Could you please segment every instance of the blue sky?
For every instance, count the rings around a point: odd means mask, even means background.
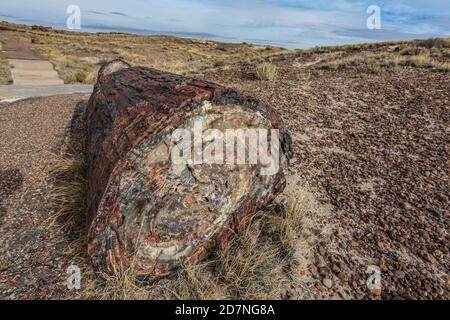
[[[386,0],[382,1],[368,0],[338,0],[334,1],[314,0],[160,0],[39,0],[1,0],[0,13],[0,20],[29,24],[42,24],[64,29],[67,17],[66,8],[73,4],[79,5],[82,12],[82,31],[119,31],[150,34],[159,33],[191,37],[201,37],[224,41],[261,43],[293,48],[304,48],[325,45],[345,44],[374,41],[423,38],[435,36],[450,36],[450,0]],[[381,8],[382,30],[368,30],[366,26],[367,15],[366,10],[369,5],[377,5]]]

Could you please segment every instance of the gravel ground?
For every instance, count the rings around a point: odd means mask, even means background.
[[[309,268],[311,274],[316,280],[317,298],[392,299],[406,299],[449,298],[449,180],[449,127],[450,78],[448,74],[433,72],[423,69],[405,68],[381,75],[368,75],[349,70],[314,72],[301,71],[318,58],[311,56],[278,61],[279,75],[275,82],[255,81],[254,67],[246,64],[209,74],[206,78],[231,86],[258,97],[278,110],[286,122],[293,136],[296,159],[289,173],[309,182],[323,194],[323,203],[331,204],[334,208],[330,224],[334,230],[330,238],[326,238],[315,248],[315,262]],[[377,266],[381,272],[381,290],[366,287],[368,266]]]
[[[57,158],[56,153],[63,140],[66,128],[70,122],[76,103],[82,99],[87,99],[87,95],[68,95],[24,100],[10,104],[0,104],[0,244],[0,298],[15,299],[32,299],[60,297],[66,292],[62,282],[64,278],[66,263],[61,256],[64,236],[49,226],[49,210],[46,198],[46,181],[48,170]]]

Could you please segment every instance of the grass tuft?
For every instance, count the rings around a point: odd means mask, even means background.
[[[374,64],[373,65],[369,65],[366,70],[367,75],[368,74],[375,75],[380,75],[384,74],[385,70],[382,66]]]
[[[433,65],[433,69],[434,71],[443,72],[450,72],[450,63],[448,62],[444,62],[446,63],[436,63]]]
[[[76,72],[74,76],[76,81],[77,82],[81,83],[85,83],[87,79],[87,75],[83,72],[80,71]]]
[[[7,60],[0,57],[0,85],[5,85],[12,84],[13,82],[10,70],[12,66],[9,65]],[[2,45],[0,41],[0,52],[2,49]]]
[[[448,48],[450,47],[450,43],[449,39],[437,38],[432,38],[428,39],[421,41],[417,44],[418,46],[430,49],[433,48]]]
[[[274,80],[276,77],[278,72],[277,68],[274,64],[268,63],[264,63],[256,67],[256,74],[258,79],[267,81]]]
[[[64,228],[70,230],[76,229],[78,230],[83,229],[85,225],[86,199],[87,168],[85,160],[81,158],[66,158],[61,160],[50,170],[50,176],[52,180],[52,191],[49,200],[53,207],[54,214],[52,217],[54,221]]]

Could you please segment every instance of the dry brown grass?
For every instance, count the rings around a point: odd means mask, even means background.
[[[305,50],[290,50],[246,44],[221,43],[207,40],[183,39],[167,36],[146,36],[125,34],[57,32],[53,31],[43,32],[24,26],[0,23],[5,28],[4,35],[33,40],[33,46],[45,58],[52,62],[61,78],[67,83],[80,83],[94,84],[101,64],[112,59],[121,58],[133,65],[141,65],[179,74],[196,76],[216,67],[226,68],[230,65],[244,61],[257,65],[258,77],[263,80],[273,80],[276,75],[276,68],[263,66],[273,64],[268,61],[274,58],[288,58],[297,54],[328,54],[333,53],[345,56],[322,63],[314,67],[319,70],[337,70],[354,69],[362,73],[381,75],[388,71],[395,71],[398,66],[429,67],[436,71],[448,71],[449,39],[434,39],[406,42],[389,42],[313,48]],[[397,52],[388,53],[389,47],[400,47]],[[428,66],[422,55],[429,55],[431,60]],[[9,81],[5,72],[0,81]],[[406,57],[402,61],[398,56]],[[2,69],[0,61],[0,75]]]
[[[450,72],[450,62],[445,62],[443,63],[435,63],[433,66],[434,70],[440,72]]]
[[[276,76],[276,68],[268,61],[276,57],[285,58],[298,54],[320,54],[339,53],[348,57],[332,60],[315,66],[320,70],[341,70],[354,68],[363,73],[381,75],[387,70],[395,71],[396,66],[416,66],[421,68],[427,65],[421,56],[429,54],[432,60],[430,66],[437,71],[447,71],[449,39],[431,39],[423,41],[373,43],[353,45],[323,47],[296,51],[245,44],[231,44],[205,40],[183,39],[166,36],[147,36],[107,33],[92,34],[88,33],[58,32],[53,31],[45,32],[34,30],[25,26],[8,25],[8,29],[14,29],[5,33],[26,39],[33,39],[33,46],[44,57],[52,62],[60,76],[67,83],[95,83],[98,71],[102,62],[120,58],[134,65],[139,65],[156,68],[164,71],[193,76],[204,73],[213,68],[223,67],[244,61],[258,65],[257,76],[262,80],[273,80]],[[386,54],[390,46],[399,46],[398,52]],[[398,56],[405,56],[409,59],[395,65]],[[377,49],[379,54],[378,59],[374,53]],[[365,57],[367,51],[369,58]]]
[[[403,65],[416,67],[421,68],[429,68],[433,66],[433,61],[429,55],[427,54],[419,54],[421,55],[416,55],[411,57],[405,58],[401,64]]]
[[[288,200],[271,206],[250,217],[207,259],[199,263],[186,265],[167,278],[150,281],[135,278],[134,265],[123,267],[110,274],[94,270],[90,264],[86,252],[85,204],[86,186],[86,166],[84,161],[79,158],[67,158],[60,161],[52,171],[53,188],[50,200],[54,207],[55,216],[52,223],[57,227],[64,228],[70,235],[70,241],[64,252],[70,263],[79,266],[82,271],[82,290],[72,297],[80,299],[259,299],[306,298],[310,297],[306,274],[307,267],[311,260],[311,246],[317,239],[311,231],[325,215],[325,211],[318,203],[312,193],[296,184],[296,191],[288,195]]]
[[[49,202],[54,206],[54,215],[52,216],[53,222],[66,229],[70,229],[74,226],[78,231],[82,231],[79,226],[85,226],[86,194],[86,180],[87,172],[85,160],[82,158],[72,158],[70,157],[61,159],[57,162],[50,172],[50,178],[52,182],[52,191],[49,198]]]
[[[245,59],[266,58],[291,51],[279,48],[268,48],[254,45],[223,43],[205,40],[185,39],[167,36],[147,36],[126,34],[102,33],[95,34],[63,31],[59,32],[51,31],[45,32],[32,29],[26,26],[8,24],[8,29],[15,30],[2,32],[6,36],[21,37],[25,39],[33,39],[33,47],[45,58],[54,64],[56,70],[60,76],[67,83],[80,82],[94,84],[101,60],[107,61],[120,58],[128,62],[132,65],[138,65],[155,68],[165,71],[188,75],[193,75],[202,73],[221,64],[232,64]],[[76,76],[78,74],[85,74],[82,80]]]
[[[430,39],[419,41],[418,40],[417,46],[422,47],[429,48],[427,49],[436,48],[450,48],[450,38],[430,38]]]
[[[1,59],[0,57],[0,85],[5,85],[12,84],[13,80],[11,75],[10,68],[7,61],[5,59]]]
[[[86,300],[141,300],[149,298],[148,290],[138,284],[140,284],[134,276],[134,265],[119,268],[112,273],[101,272],[93,270],[86,259],[78,259],[77,264],[82,266],[82,276],[83,274],[82,290],[78,292],[75,298]]]
[[[388,68],[393,67],[386,60],[386,54],[375,55],[377,54],[355,54],[347,57],[341,58],[317,65],[316,68],[322,70],[337,70],[354,69],[359,72],[375,75],[382,75]]]
[[[277,68],[274,64],[270,63],[264,63],[256,67],[256,74],[259,80],[263,80],[268,81],[273,80],[276,78],[277,74]]]
[[[424,53],[426,54],[421,54],[413,56],[408,56],[396,57],[391,61],[398,66],[402,66],[431,69],[431,70],[439,72],[450,72],[450,62],[442,62],[430,55],[430,53]]]
[[[320,70],[353,70],[357,72],[375,75],[382,75],[386,72],[395,72],[401,67],[427,68],[435,71],[444,72],[448,72],[450,50],[441,43],[447,43],[449,39],[440,39],[439,45],[427,45],[419,46],[420,42],[414,42],[402,43],[396,47],[399,48],[395,51],[385,50],[386,49],[371,51],[354,51],[346,52],[344,57],[339,56],[322,63],[315,65],[313,69]],[[437,40],[431,39],[434,44]]]

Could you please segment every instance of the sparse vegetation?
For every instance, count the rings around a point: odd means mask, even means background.
[[[413,56],[403,60],[403,65],[416,67],[420,68],[424,68],[424,67],[428,68],[433,66],[432,60],[430,59],[429,55],[423,54],[424,55],[419,55]]]
[[[286,59],[297,54],[336,54],[336,58],[317,65],[316,70],[336,70],[355,69],[362,73],[380,75],[387,71],[395,71],[398,66],[406,66],[431,69],[445,72],[449,54],[450,39],[437,38],[407,42],[390,42],[321,47],[297,51],[247,44],[221,43],[205,40],[183,39],[167,36],[147,36],[110,33],[93,34],[34,30],[26,26],[16,26],[12,27],[8,24],[1,24],[9,35],[14,34],[23,38],[33,39],[33,47],[54,64],[56,70],[65,83],[81,83],[92,84],[96,82],[97,72],[104,61],[120,58],[134,65],[140,65],[186,75],[195,75],[203,73],[212,68],[222,67],[244,61],[257,65],[256,76],[262,80],[272,80],[276,78],[276,66],[267,62],[269,58]],[[0,78],[3,84],[12,81],[8,77],[7,65],[0,61]],[[396,47],[389,53],[389,47]],[[425,61],[428,54],[430,61]]]
[[[221,60],[218,60],[220,61],[216,61],[214,64],[215,69],[216,68],[221,67],[225,65],[225,62]]]
[[[86,74],[80,71],[79,71],[75,73],[75,78],[77,82],[81,83],[85,83],[87,78]]]
[[[385,69],[378,65],[371,65],[373,66],[369,66],[366,71],[367,74],[378,75],[382,75],[385,71]]]
[[[150,36],[110,33],[77,33],[62,31],[56,32],[52,30],[43,31],[22,25],[13,25],[5,23],[0,23],[7,31],[0,33],[0,41],[3,35],[20,37],[27,39],[34,39],[32,45],[41,55],[52,63],[61,78],[67,83],[73,83],[80,82],[75,75],[79,72],[86,74],[86,78],[83,83],[91,84],[95,83],[100,62],[120,58],[134,65],[139,65],[156,68],[165,71],[188,75],[193,75],[204,72],[209,69],[228,64],[232,64],[245,59],[253,59],[264,58],[286,53],[291,51],[280,48],[271,48],[267,51],[265,46],[261,46],[245,44],[223,43],[206,40],[185,39],[168,36]]]
[[[276,78],[277,74],[277,66],[271,63],[264,63],[256,67],[256,73],[259,80],[264,80],[268,81],[273,80]]]
[[[4,85],[11,84],[13,81],[11,75],[10,68],[7,61],[3,59],[0,59],[0,85]]]
[[[407,47],[407,46],[405,47],[398,52],[402,55],[413,55],[411,56],[422,54],[426,52],[427,50],[423,48],[417,47]]]
[[[354,55],[325,63],[319,64],[316,69],[327,70],[339,70],[350,69],[352,68],[365,73],[370,74],[379,75],[383,74],[386,68],[393,67],[390,63],[386,61],[384,56],[379,56],[369,55],[365,56]]]
[[[86,203],[86,182],[87,170],[85,160],[82,158],[67,157],[69,158],[60,159],[50,172],[50,177],[52,181],[52,192],[49,199],[54,207],[54,213],[52,217],[61,226],[65,228],[75,228],[80,232],[80,226],[84,226]]]
[[[450,46],[450,42],[448,38],[447,39],[439,38],[430,38],[430,39],[419,41],[417,45],[420,47],[424,47],[429,49],[434,48],[449,48]]]
[[[434,70],[440,72],[450,72],[450,62],[446,62],[444,63],[440,63],[434,64]]]
[[[351,69],[368,74],[381,75],[388,71],[397,71],[399,67],[403,67],[428,68],[434,71],[444,72],[448,71],[448,62],[449,50],[441,43],[449,41],[445,39],[435,40],[437,39],[430,39],[431,45],[421,46],[415,42],[403,43],[391,51],[383,50],[375,52],[366,52],[362,51],[358,52],[343,52],[338,55],[336,59],[332,59],[326,62],[320,63],[315,66],[315,70],[342,70]],[[430,46],[431,50],[426,48]]]
[[[448,72],[450,64],[449,62],[441,62],[435,59],[428,54],[423,54],[421,55],[404,57],[404,56],[399,57],[395,57],[391,62],[397,66],[406,66],[420,68],[427,68],[439,72]]]

